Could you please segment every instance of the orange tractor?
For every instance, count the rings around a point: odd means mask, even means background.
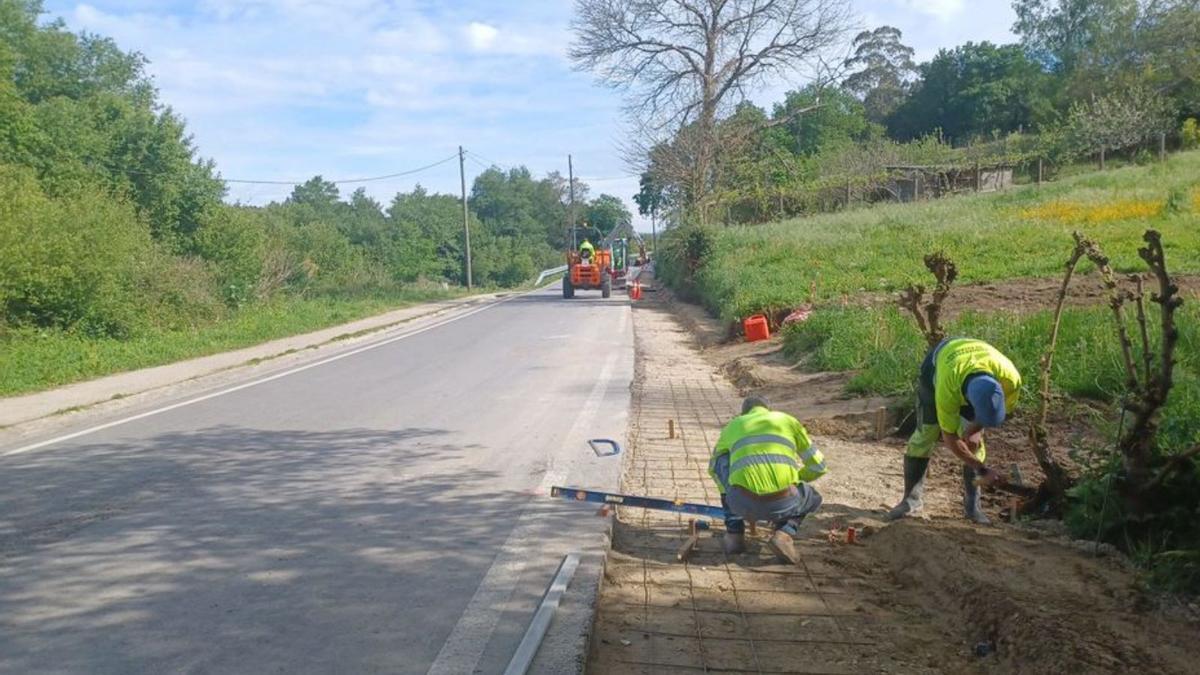
[[[599,289],[603,298],[610,298],[612,289],[614,276],[613,261],[613,251],[610,245],[602,241],[599,231],[594,228],[581,227],[574,230],[571,238],[572,248],[566,252],[567,270],[562,283],[563,298],[568,299],[573,298],[576,290],[592,290]],[[579,243],[584,241],[601,243],[593,250],[580,250]]]

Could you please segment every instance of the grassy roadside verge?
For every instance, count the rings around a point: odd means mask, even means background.
[[[410,288],[382,294],[350,298],[317,297],[281,298],[266,304],[245,307],[225,320],[192,330],[150,332],[130,339],[96,338],[61,332],[15,331],[0,339],[0,397],[37,391],[115,373],[165,364],[251,346],[275,339],[306,333],[424,302],[460,297],[465,291],[430,288]]]

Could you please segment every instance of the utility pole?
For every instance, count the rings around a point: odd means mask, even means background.
[[[576,241],[575,203],[574,194],[574,186],[572,156],[569,153],[568,158],[569,184],[569,226],[571,234],[571,242],[572,250],[576,250],[578,245]]]
[[[460,177],[462,201],[465,245],[466,284],[468,291],[472,290],[473,285],[472,280],[472,268],[469,223],[467,198],[465,186],[465,155],[461,144],[459,147],[460,171]]]

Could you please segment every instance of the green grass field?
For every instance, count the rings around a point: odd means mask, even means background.
[[[892,395],[912,399],[917,366],[925,355],[926,346],[912,319],[895,308],[846,307],[815,311],[808,321],[787,327],[784,334],[786,352],[812,370],[856,371],[847,388],[853,393]],[[1054,390],[1071,396],[1115,404],[1125,392],[1125,375],[1111,311],[1106,306],[1066,309],[1060,328],[1059,343],[1051,377]],[[1032,409],[1039,389],[1039,360],[1047,345],[1053,314],[1048,310],[1025,316],[1005,313],[966,313],[946,326],[950,335],[966,335],[986,340],[1008,355],[1023,374],[1022,408]],[[1200,305],[1189,304],[1177,316],[1180,339],[1177,345],[1176,383],[1164,415],[1160,439],[1161,447],[1169,451],[1190,447],[1200,440]],[[1152,332],[1151,339],[1157,348],[1160,335]]]
[[[925,346],[912,319],[894,306],[856,307],[855,295],[898,291],[910,283],[933,284],[922,257],[936,250],[945,250],[959,267],[958,285],[1026,277],[1059,277],[1073,246],[1071,232],[1078,229],[1100,244],[1118,272],[1146,271],[1136,252],[1147,228],[1162,231],[1169,269],[1176,273],[1200,271],[1200,151],[1174,155],[1167,163],[1082,174],[1044,185],[1017,188],[1001,193],[963,196],[915,204],[886,205],[758,226],[714,230],[712,250],[695,276],[691,291],[726,322],[760,312],[775,312],[811,302],[817,307],[807,322],[785,330],[786,349],[811,370],[856,371],[849,387],[853,393],[908,396]],[[1053,376],[1054,389],[1065,394],[1115,404],[1124,393],[1124,375],[1111,312],[1104,305],[1066,311]],[[1034,400],[1039,359],[1048,339],[1052,306],[1029,313],[973,313],[968,306],[947,328],[950,333],[985,338],[1010,355],[1026,377],[1025,402]],[[1177,385],[1164,415],[1163,449],[1181,448],[1200,441],[1200,308],[1190,298],[1177,319],[1183,336],[1178,347]],[[1092,270],[1086,261],[1079,272]]]
[[[914,281],[926,284],[930,279],[922,264],[923,255],[941,248],[958,264],[961,284],[1012,278],[1058,275],[1072,247],[1071,232],[1078,229],[1101,244],[1118,272],[1144,270],[1136,252],[1145,228],[1161,230],[1173,272],[1200,272],[1200,151],[1174,155],[1166,163],[1076,176],[1041,186],[1018,187],[1002,193],[963,196],[913,204],[884,205],[765,225],[726,228],[716,231],[713,252],[695,278],[695,290],[712,311],[730,322],[754,313],[793,307],[809,301],[827,301],[862,292],[895,291]]]
[[[100,339],[54,331],[21,331],[11,333],[0,341],[0,397],[40,390],[123,371],[155,366],[250,346],[274,339],[300,334],[359,319],[421,302],[462,295],[461,291],[443,291],[433,288],[412,288],[387,294],[345,299],[325,297],[280,299],[264,305],[254,305],[240,310],[230,318],[196,330],[151,333],[126,340]]]

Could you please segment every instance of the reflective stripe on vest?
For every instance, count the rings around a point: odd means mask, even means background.
[[[739,439],[730,446],[730,484],[737,485],[757,494],[766,494],[779,491],[797,483],[801,468],[795,452],[795,444],[792,439],[776,434],[753,434]]]
[[[786,446],[794,452],[796,448],[794,443],[789,439],[782,436],[771,434],[762,434],[744,437],[735,442],[730,449],[730,453],[735,452],[747,445],[765,443],[774,443]]]
[[[794,458],[788,455],[776,454],[754,454],[740,458],[731,464],[730,473],[744,469],[750,466],[761,465],[782,464],[791,466],[798,471],[800,467]]]

